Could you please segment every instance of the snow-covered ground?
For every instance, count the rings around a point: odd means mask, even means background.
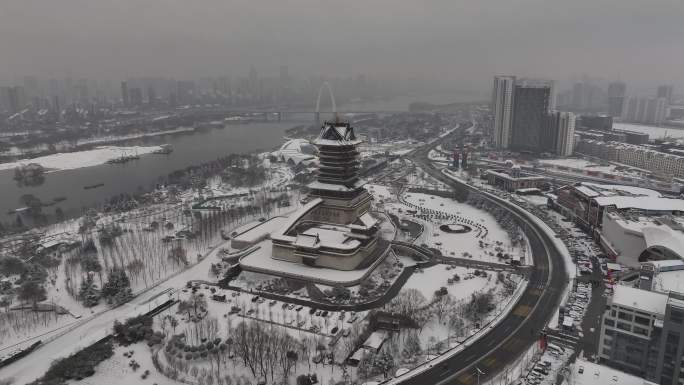
[[[436,162],[447,162],[451,159],[443,153],[437,150],[434,149],[429,151],[428,157],[431,161]]]
[[[383,185],[379,184],[367,184],[365,187],[369,193],[373,196],[375,201],[377,202],[385,200],[391,200],[394,195],[388,186]]]
[[[154,287],[144,291],[131,301],[121,306],[114,308],[89,316],[83,317],[75,327],[69,328],[35,351],[31,353],[28,359],[22,359],[0,369],[0,378],[14,378],[16,384],[24,384],[32,381],[45,373],[54,359],[67,356],[93,343],[109,334],[115,320],[123,320],[148,311],[175,296],[178,288],[184,287],[188,280],[205,280],[209,278],[210,265],[217,260],[215,253],[221,248],[217,246],[212,253],[187,269],[168,278]]]
[[[126,347],[122,346],[115,346],[113,357],[104,361],[95,367],[95,375],[76,381],[70,381],[69,384],[76,385],[111,385],[148,383],[151,384],[164,385],[181,384],[180,382],[172,380],[157,371],[152,362],[152,349],[143,343],[138,343]],[[133,360],[141,366],[135,371],[130,364]],[[149,369],[149,374],[143,381],[142,376]],[[123,353],[129,353],[133,352],[132,356],[126,357]]]
[[[406,289],[414,288],[418,290],[427,298],[431,298],[435,292],[442,287],[447,287],[455,300],[461,300],[468,299],[472,293],[483,290],[495,282],[495,276],[493,282],[489,276],[486,278],[472,275],[474,269],[469,269],[465,267],[444,265],[435,265],[414,274],[407,281],[403,288]],[[453,277],[458,274],[460,281],[452,284],[447,283],[448,279]]]
[[[414,367],[412,371],[403,373],[403,375],[395,377],[386,384],[399,384],[415,375],[425,371],[447,360],[460,352],[464,349],[474,344],[492,328],[496,326],[513,308],[524,291],[527,286],[527,281],[521,280],[512,296],[504,301],[500,301],[497,305],[497,309],[491,313],[486,318],[484,327],[478,330],[473,334],[469,334],[467,338],[461,343],[451,343],[448,350],[443,354],[436,356],[428,356],[426,360],[418,366]]]
[[[449,294],[454,303],[450,305],[451,310],[464,305],[470,301],[473,294],[497,289],[496,272],[486,271],[487,277],[474,275],[474,270],[465,267],[444,265],[437,265],[415,272],[403,286],[402,291],[413,289],[420,291],[423,296],[428,299],[433,298],[435,292],[442,287],[446,287]],[[419,336],[423,346],[429,346],[436,343],[446,341],[444,348],[456,346],[475,331],[474,325],[464,319],[464,325],[458,330],[448,327],[448,316],[441,321],[433,316],[420,332]],[[448,282],[456,276],[460,277],[458,281]],[[501,297],[500,302],[508,299]]]
[[[512,255],[524,255],[524,251],[520,244],[513,245],[507,233],[499,224],[493,216],[487,212],[449,198],[419,193],[405,193],[402,198],[408,203],[429,212],[433,217],[429,220],[421,221],[425,228],[419,242],[438,249],[446,256],[464,257],[487,262],[503,262],[496,257],[498,251]],[[443,224],[463,224],[465,219],[482,226],[483,230],[471,225],[472,231],[460,234],[456,233],[447,233],[440,230],[439,226]],[[439,213],[447,215],[451,218],[440,218]]]
[[[66,153],[59,153],[40,157],[32,159],[25,159],[14,162],[0,164],[0,170],[13,169],[19,166],[31,163],[35,163],[39,164],[50,171],[58,171],[75,169],[95,166],[104,164],[109,160],[124,156],[148,154],[160,149],[160,146],[149,146],[145,147],[141,146],[124,147],[110,146],[103,146],[90,150]]]
[[[283,188],[294,179],[294,174],[290,168],[284,163],[271,163],[266,158],[263,162],[266,174],[264,182],[259,185],[251,187],[238,187],[229,185],[223,182],[219,176],[208,181],[206,188],[204,190],[205,198],[216,197],[228,195],[245,194],[255,191],[269,190],[279,188]],[[212,205],[218,204],[218,200],[213,200]],[[227,203],[232,204],[232,202]]]
[[[615,175],[626,177],[639,178],[643,177],[647,170],[643,170],[630,166],[619,166],[607,162],[599,163],[579,158],[563,158],[559,159],[543,159],[538,162],[542,167],[551,168],[553,172],[561,174],[569,172],[572,173],[579,173],[592,172]]]
[[[379,154],[384,154],[387,152],[393,155],[404,155],[424,143],[421,142],[417,142],[413,140],[399,140],[401,141],[364,143],[359,148],[360,153],[364,156],[369,156]]]
[[[111,329],[112,323],[146,311],[169,298],[187,297],[189,292],[184,285],[191,280],[206,281],[215,279],[210,272],[211,264],[218,262],[220,249],[231,249],[216,233],[193,242],[181,240],[187,247],[190,266],[173,268],[165,266],[168,251],[160,240],[188,226],[187,219],[181,205],[149,212],[144,209],[122,216],[114,216],[98,219],[99,224],[116,223],[126,231],[115,240],[114,252],[100,243],[96,234],[92,234],[101,260],[106,265],[123,258],[122,263],[131,263],[136,258],[149,259],[158,269],[132,278],[133,289],[139,295],[129,303],[115,309],[95,308],[92,313],[83,310],[83,317],[72,327],[68,327],[52,336],[51,341],[31,354],[30,359],[21,360],[0,370],[0,378],[14,377],[17,383],[29,382],[44,373],[53,359],[67,355],[106,335]],[[426,229],[422,242],[443,250],[443,254],[461,257],[471,254],[473,259],[500,263],[494,255],[496,249],[515,251],[507,234],[489,213],[452,200],[429,195],[409,193],[404,198],[414,207],[420,207],[427,213],[443,213],[452,218],[444,218],[444,224],[452,224],[456,218],[468,219],[477,230],[462,234],[439,232],[439,218],[434,216],[422,220]],[[310,313],[308,308],[301,309],[278,302],[252,301],[252,296],[245,294],[234,296],[227,292],[228,303],[208,299],[209,313],[221,320],[220,327],[229,330],[242,321],[253,322],[256,317],[262,322],[284,330],[297,338],[310,337],[315,345],[318,338],[326,345],[334,327],[348,329],[363,322],[365,313],[358,314],[352,323],[352,315],[334,311],[326,317]],[[434,292],[444,286],[453,300],[455,308],[466,303],[474,293],[489,291],[494,293],[497,308],[485,316],[482,322],[492,322],[507,311],[525,284],[518,275],[512,277],[517,286],[514,294],[502,295],[503,284],[497,281],[496,273],[488,271],[486,277],[465,268],[439,265],[414,273],[400,293],[416,289],[429,301],[433,300]],[[135,383],[146,368],[154,374],[148,381],[164,384],[174,383],[157,377],[148,359],[150,352],[145,345],[117,350],[116,357],[101,364],[102,371],[86,382],[107,384],[124,381]],[[428,350],[437,343],[449,338],[449,329],[443,320],[430,319],[422,331],[420,341],[422,348]],[[65,293],[65,265],[57,271],[56,285],[48,289],[48,297],[61,295],[60,300],[77,313],[80,304]],[[387,201],[386,207],[396,213],[410,207],[396,200],[391,189],[381,185],[371,186],[376,205],[380,199]],[[466,322],[455,341],[446,347],[455,347],[469,335],[468,343],[474,343],[473,333],[483,334],[487,328],[476,331]],[[331,368],[315,366],[322,384],[332,379],[341,380],[340,373],[331,374]],[[132,372],[122,354],[124,350],[135,350],[134,357],[142,366],[137,372]],[[268,279],[249,272],[251,286],[262,284]],[[332,349],[347,348],[354,334]],[[241,310],[239,314],[229,315],[231,306],[238,306]],[[150,228],[153,220],[160,225],[157,231]],[[202,286],[201,290],[210,298],[210,289]],[[458,282],[449,283],[456,273],[459,277]],[[173,230],[167,229],[165,225],[169,221],[173,226]],[[288,179],[292,175],[283,175],[275,179]],[[128,260],[127,254],[138,255],[132,260]],[[83,274],[79,271],[73,271],[74,278]],[[181,324],[180,328],[189,328],[192,324]],[[162,314],[175,314],[174,308]],[[231,191],[230,187],[225,190],[219,185],[216,190]],[[310,331],[311,327],[319,327],[321,331]],[[305,365],[301,364],[297,371],[304,371]],[[231,224],[239,226],[245,221]],[[345,357],[336,353],[335,357]]]
[[[180,264],[171,263],[167,259],[169,243],[162,243],[162,237],[173,236],[176,231],[186,228],[188,217],[183,214],[183,205],[173,204],[157,204],[121,214],[106,215],[97,219],[98,226],[115,223],[126,231],[114,241],[112,246],[103,247],[94,229],[91,235],[97,249],[97,256],[103,266],[126,264],[134,260],[144,261],[140,274],[129,274],[134,295],[139,294],[145,299],[148,292],[166,294],[184,285],[187,280],[196,279],[206,280],[216,278],[210,274],[210,265],[219,261],[216,257],[197,258],[229,246],[227,241],[224,245],[218,232],[209,237],[201,237],[193,241],[183,240],[190,265],[187,269]],[[34,315],[30,312],[23,316],[35,321],[17,326],[3,325],[0,335],[0,357],[31,344],[39,339],[48,345],[35,352],[31,356],[46,349],[51,352],[60,352],[54,344],[64,344],[64,350],[69,344],[62,335],[73,335],[71,331],[87,327],[91,330],[98,330],[98,334],[110,330],[113,319],[119,319],[138,304],[142,303],[136,299],[120,308],[108,309],[104,301],[92,308],[86,308],[69,292],[67,285],[76,292],[84,275],[79,264],[67,263],[74,251],[64,253],[61,257],[62,264],[51,270],[45,284],[47,295],[47,304],[56,304],[66,309],[70,313],[57,317],[50,313]],[[78,233],[79,221],[75,220],[43,228],[42,242],[58,238],[70,238],[83,239]],[[254,221],[259,215],[255,214],[237,219],[226,227],[230,233],[230,226],[237,227],[249,220]],[[150,223],[157,221],[160,225],[157,231],[149,231]],[[172,278],[177,278],[174,284],[165,285]],[[173,224],[173,231],[165,228],[168,223]],[[96,274],[95,282],[99,288],[101,284]],[[144,310],[151,306],[145,301]],[[80,335],[78,341],[84,337]]]

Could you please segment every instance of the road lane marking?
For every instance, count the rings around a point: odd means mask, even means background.
[[[458,381],[464,384],[469,384],[473,383],[473,375],[471,374],[466,373],[457,377]]]
[[[518,316],[525,317],[529,314],[532,309],[529,305],[518,305],[514,311],[513,310],[513,314]]]
[[[483,361],[483,366],[484,366],[491,369],[491,368],[495,367],[494,366],[497,362],[496,358],[492,357],[490,357]]]
[[[537,288],[533,288],[533,289],[528,290],[528,293],[535,296],[539,296],[541,295],[543,291],[542,290]]]

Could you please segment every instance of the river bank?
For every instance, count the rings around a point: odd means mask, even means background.
[[[270,150],[282,144],[285,134],[285,130],[299,123],[293,122],[274,122],[231,126],[221,129],[201,130],[189,135],[185,133],[139,138],[125,142],[125,147],[135,147],[156,148],[163,144],[170,144],[173,148],[173,152],[165,155],[144,155],[139,159],[120,164],[100,164],[87,167],[60,170],[46,174],[43,182],[38,185],[22,185],[13,180],[14,172],[13,168],[0,170],[0,221],[6,225],[16,222],[16,214],[10,213],[23,206],[22,197],[29,194],[34,196],[44,202],[52,202],[56,197],[65,198],[43,211],[54,222],[58,208],[66,218],[79,217],[88,207],[100,207],[107,199],[125,194],[137,194],[151,190],[171,172],[183,169],[190,165],[199,164],[233,153],[248,153],[260,150]],[[86,190],[85,186],[99,186]]]

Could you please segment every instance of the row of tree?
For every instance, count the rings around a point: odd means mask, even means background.
[[[111,305],[118,305],[127,302],[133,297],[131,288],[130,281],[124,270],[120,268],[114,268],[109,273],[108,278],[100,291],[95,283],[92,273],[88,273],[86,279],[82,281],[78,295],[84,306],[89,307],[95,306],[99,303],[101,298],[104,298],[107,303]]]

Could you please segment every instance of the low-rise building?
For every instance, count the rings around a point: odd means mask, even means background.
[[[568,380],[568,385],[656,385],[656,383],[644,380],[642,377],[635,376],[615,369],[610,367],[578,358],[572,366]]]
[[[684,256],[684,218],[672,215],[650,215],[643,211],[639,212],[636,208],[626,211],[613,207],[604,211],[600,231],[600,242],[608,256],[627,266],[634,267],[639,267],[641,262],[667,260],[681,260]],[[672,200],[679,204],[677,208],[669,205],[651,208],[670,209],[676,208],[677,212],[684,208],[684,200]],[[653,198],[655,205],[659,201],[667,198]]]
[[[661,332],[667,304],[667,294],[647,291],[619,285],[614,288],[614,294],[608,301],[608,306],[603,318],[599,347],[599,356],[601,361],[626,372],[650,378],[655,375]]]
[[[546,178],[541,176],[533,175],[522,172],[520,166],[515,165],[507,169],[497,169],[487,170],[485,174],[488,184],[492,185],[509,192],[513,192],[520,189],[541,188],[546,182]]]
[[[619,209],[649,209],[653,210],[663,206],[665,210],[657,210],[657,212],[670,212],[674,208],[667,204],[676,201],[664,198],[656,191],[640,187],[633,186],[600,184],[582,182],[572,185],[563,186],[555,191],[556,198],[554,202],[557,209],[573,219],[580,225],[586,228],[601,228],[604,210],[608,207],[615,207]],[[684,201],[677,200],[677,203],[684,203]]]
[[[617,285],[614,289],[614,294],[608,301],[608,306],[603,318],[599,346],[599,357],[601,362],[618,369],[664,385],[676,385],[684,383],[684,371],[682,371],[682,359],[684,351],[684,295],[674,292],[668,294],[625,286]]]
[[[684,156],[675,155],[653,149],[646,146],[615,142],[607,142],[590,139],[583,139],[578,142],[577,148],[577,152],[607,160],[643,169],[653,173],[664,180],[672,179],[672,177],[684,178]]]
[[[642,263],[640,267],[639,278],[639,288],[643,290],[656,291],[666,293],[672,291],[684,293],[684,260],[680,259],[670,260],[651,261]]]

